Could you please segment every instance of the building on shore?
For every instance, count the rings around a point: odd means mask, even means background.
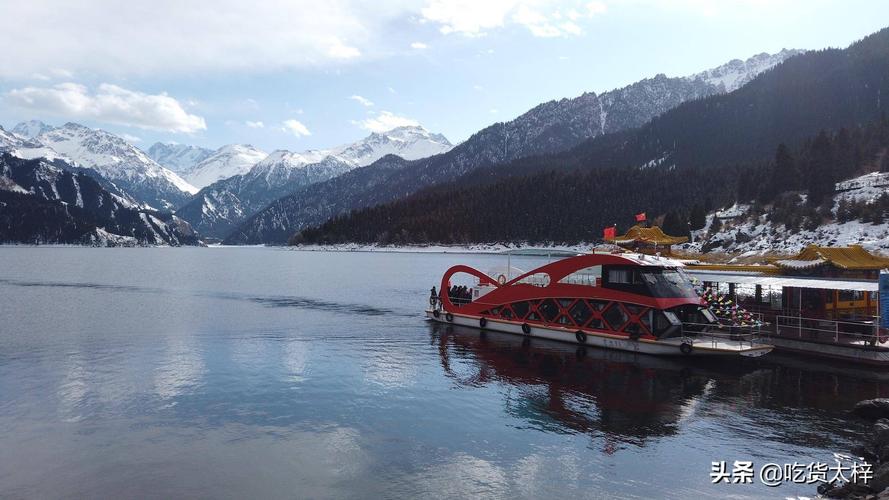
[[[660,227],[656,226],[647,227],[640,225],[633,225],[624,235],[616,236],[613,242],[621,247],[634,252],[649,254],[654,254],[659,253],[666,256],[672,255],[672,245],[676,245],[684,243],[688,241],[688,237],[680,237],[667,235]]]

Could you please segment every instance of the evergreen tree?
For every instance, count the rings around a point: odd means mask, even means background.
[[[817,206],[829,195],[833,193],[836,181],[836,173],[834,169],[833,149],[830,138],[826,132],[822,130],[815,139],[809,149],[809,156],[807,177],[808,201],[810,205]]]
[[[692,208],[690,214],[689,220],[691,229],[695,230],[702,229],[706,224],[706,211],[701,205],[695,204]]]
[[[784,143],[780,143],[776,150],[774,168],[771,183],[771,194],[775,195],[798,188],[801,184],[802,177],[796,161],[791,154],[788,147]],[[768,197],[769,202],[773,197]]]
[[[676,211],[672,210],[667,212],[664,218],[662,230],[669,235],[677,236],[686,234],[688,231],[688,227],[686,222],[682,216]]]

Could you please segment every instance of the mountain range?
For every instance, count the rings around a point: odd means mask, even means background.
[[[453,146],[443,135],[431,133],[420,126],[406,126],[396,128],[385,133],[373,133],[358,142],[326,150],[313,150],[297,153],[284,150],[276,150],[254,165],[248,172],[221,180],[202,189],[193,199],[178,210],[177,215],[189,221],[202,235],[223,239],[239,223],[276,199],[303,187],[312,185],[341,175],[355,169],[372,163],[387,155],[397,155],[402,158],[413,159],[448,152]]]
[[[326,222],[318,228],[304,231],[296,241],[323,243],[352,241],[451,242],[516,241],[590,241],[598,238],[602,227],[629,219],[640,210],[682,221],[695,208],[749,201],[755,195],[761,203],[775,203],[776,194],[788,189],[832,189],[835,175],[854,175],[878,164],[880,156],[888,154],[881,139],[888,106],[882,96],[889,94],[889,29],[885,29],[842,49],[829,49],[798,54],[730,92],[687,101],[638,127],[593,137],[565,151],[524,158],[480,168],[397,201],[386,204],[370,203],[365,208]],[[253,220],[267,232],[270,224],[258,218],[274,211],[273,220],[297,226],[306,216],[291,217],[304,209],[294,195],[277,201]],[[784,143],[800,151],[794,163],[798,170],[791,184],[781,172],[787,162],[773,160]],[[829,211],[813,209],[801,216],[816,226],[829,217]],[[249,242],[259,232],[242,231]],[[740,80],[719,76],[721,82]],[[824,144],[818,148],[805,147],[813,143]],[[863,151],[871,151],[873,156],[865,159]],[[812,192],[810,204],[819,203]],[[674,225],[682,232],[684,224]],[[276,238],[288,231],[277,231]]]
[[[90,174],[70,170],[65,160],[23,159],[3,152],[0,156],[0,242],[37,243],[71,243],[110,246],[127,245],[199,245],[198,237],[186,222],[171,214],[158,212],[136,205],[106,190]]]
[[[0,128],[0,147],[21,158],[46,157],[68,173],[92,177],[101,189],[140,210],[175,211],[177,220],[191,225],[202,237],[232,243],[284,243],[293,233],[359,209],[385,204],[439,187],[446,190],[474,181],[496,182],[496,178],[529,174],[551,161],[564,161],[566,170],[575,169],[587,154],[606,167],[610,158],[599,159],[587,152],[596,148],[620,150],[621,141],[634,139],[638,133],[680,108],[743,92],[758,81],[758,77],[788,59],[796,60],[803,51],[785,49],[776,54],[760,54],[685,77],[654,76],[624,87],[599,94],[588,92],[577,97],[541,103],[513,120],[488,126],[455,147],[443,136],[419,127],[402,127],[368,136],[358,142],[330,149],[298,152],[278,150],[268,154],[248,145],[228,145],[216,150],[189,145],[156,143],[146,153],[113,134],[72,123],[56,128],[37,121],[20,123],[11,134]],[[640,166],[666,165],[673,157],[659,150],[660,155],[638,161]]]
[[[147,152],[152,159],[176,172],[184,178],[191,184],[199,189],[218,181],[237,175],[245,174],[256,164],[265,158],[268,154],[250,145],[242,144],[233,144],[224,146],[214,151],[193,146],[176,145],[156,143]]]
[[[686,77],[671,78],[662,74],[599,95],[589,92],[572,99],[563,99],[540,104],[513,120],[486,127],[447,153],[406,163],[382,161],[337,177],[278,199],[239,226],[223,242],[233,244],[283,243],[295,232],[353,210],[393,201],[427,187],[452,181],[478,168],[507,163],[517,159],[557,153],[570,149],[592,138],[609,135],[640,126],[682,103],[737,89],[761,73],[803,51],[783,50],[775,55],[761,54],[744,61],[736,60],[707,71]]]

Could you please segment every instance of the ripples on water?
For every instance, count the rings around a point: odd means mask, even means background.
[[[134,249],[0,248],[0,475],[1,497],[377,497],[602,498],[778,497],[814,494],[812,486],[710,486],[711,460],[752,460],[758,463],[827,460],[856,441],[865,424],[849,419],[846,410],[859,399],[888,395],[889,376],[779,357],[708,363],[592,349],[489,332],[427,324],[420,315],[430,288],[453,263],[468,263],[483,269],[502,263],[500,257],[471,255],[330,254],[261,249]],[[530,259],[513,258],[513,265],[534,266]]]

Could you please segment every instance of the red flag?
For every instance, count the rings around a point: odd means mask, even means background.
[[[614,240],[616,236],[616,228],[614,226],[610,227],[604,228],[603,233],[603,239],[608,240]]]
[[[641,222],[646,221],[646,213],[644,212],[642,212],[635,215],[635,219],[637,222]]]

